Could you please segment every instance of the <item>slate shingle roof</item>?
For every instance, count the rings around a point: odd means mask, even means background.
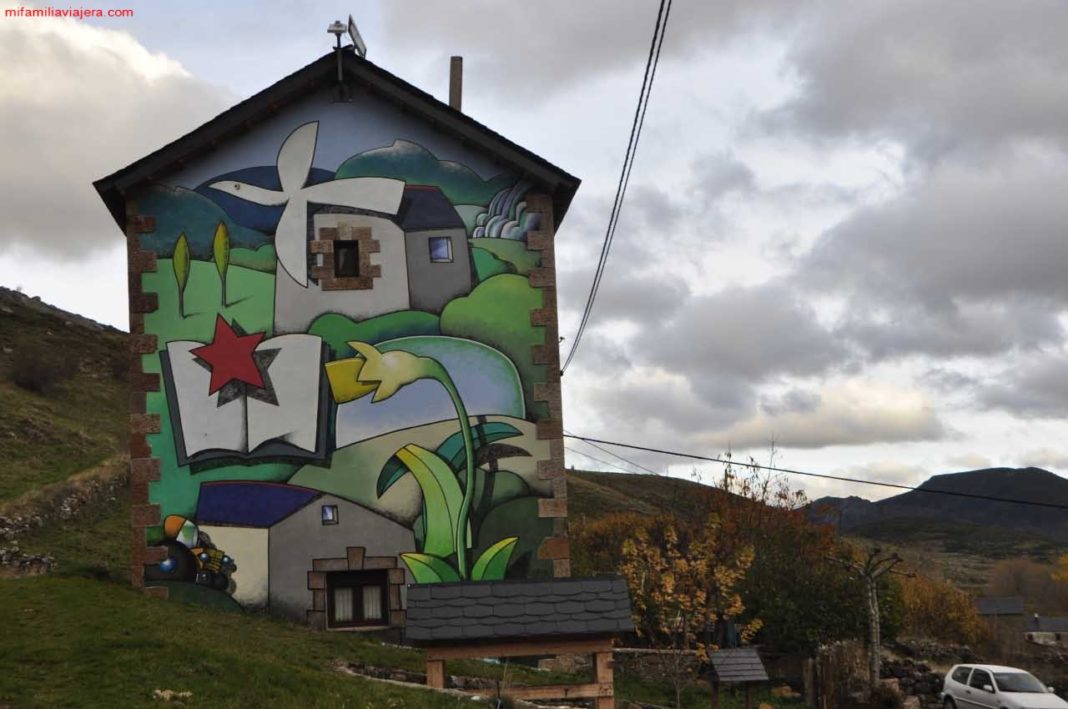
[[[422,643],[609,635],[633,632],[627,586],[622,578],[608,576],[582,579],[527,580],[410,585],[407,590],[406,640]]]
[[[1058,617],[1039,617],[1030,619],[1029,630],[1033,632],[1064,633],[1068,631],[1068,618]]]
[[[755,648],[749,647],[720,650],[710,654],[710,660],[719,681],[727,683],[742,682],[767,682],[769,679],[763,664]]]
[[[1024,612],[1024,603],[1022,598],[1018,597],[983,597],[977,599],[975,603],[979,616],[993,616],[1022,615]]]

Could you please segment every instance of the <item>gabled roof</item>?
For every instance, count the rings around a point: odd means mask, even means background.
[[[93,183],[118,225],[125,230],[124,196],[128,191],[210,151],[254,124],[270,117],[281,107],[294,102],[316,90],[337,84],[337,60],[333,51],[241,102],[189,133],[120,170]],[[530,180],[552,196],[556,226],[561,222],[580,183],[579,179],[448,105],[345,48],[342,52],[343,75],[349,84],[366,88],[380,98],[394,103],[461,141],[479,146],[520,176]]]
[[[1020,615],[1024,614],[1024,600],[1020,597],[980,597],[975,602],[977,611],[980,616],[997,616]]]
[[[209,482],[201,485],[196,513],[196,522],[200,525],[215,524],[267,528],[283,520],[320,495],[319,491],[291,485],[250,481],[233,482]]]
[[[563,637],[602,636],[633,632],[629,594],[622,578],[606,576],[591,578],[470,582],[412,585],[408,587],[405,638],[410,641],[423,643]]]
[[[769,680],[766,670],[755,648],[751,647],[725,649],[710,653],[709,657],[718,680],[725,683],[748,682],[765,682]]]
[[[456,210],[438,187],[422,185],[406,185],[396,219],[403,231],[414,231],[436,229],[464,228],[464,223]]]

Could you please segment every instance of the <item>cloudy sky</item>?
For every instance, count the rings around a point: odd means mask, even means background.
[[[726,450],[767,463],[773,440],[777,465],[913,485],[932,474],[996,465],[1033,465],[1068,474],[1068,273],[1068,4],[1057,0],[834,1],[762,0],[676,0],[629,191],[590,328],[564,381],[566,427],[575,433],[714,455]],[[0,17],[0,283],[121,328],[126,326],[123,239],[89,185],[330,50],[329,21],[355,13],[373,61],[441,98],[447,95],[448,56],[465,55],[465,112],[584,179],[557,240],[563,348],[570,347],[603,238],[657,7],[653,0],[525,3],[484,0],[442,2],[130,1],[88,6],[133,8],[134,18],[83,21]],[[884,489],[797,480],[813,496],[831,493],[883,497]],[[623,455],[655,470],[690,476],[692,464],[623,451]],[[569,464],[609,469],[580,453],[612,461],[605,453],[570,441]]]

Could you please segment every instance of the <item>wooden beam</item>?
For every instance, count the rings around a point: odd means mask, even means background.
[[[612,653],[612,638],[601,638],[597,639],[525,641],[458,646],[431,647],[426,650],[427,661],[438,660],[467,659],[489,657],[513,657],[543,655],[603,653]]]
[[[591,683],[589,684],[565,685],[550,685],[516,688],[509,688],[502,690],[503,694],[515,699],[534,700],[558,699],[593,698],[612,698],[614,693],[613,684]]]
[[[445,685],[444,665],[444,661],[440,660],[428,660],[426,666],[427,686],[439,689],[444,689]]]

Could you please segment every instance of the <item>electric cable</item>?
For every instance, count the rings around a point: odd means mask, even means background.
[[[561,377],[574,357],[587,326],[600,285],[627,189],[639,139],[643,128],[648,102],[656,72],[668,19],[670,14],[672,0],[661,0],[645,70],[622,168],[606,232],[597,266],[580,323],[568,354],[560,370]]]
[[[797,475],[844,482],[870,485],[901,490],[943,495],[1053,509],[1068,510],[1068,505],[1034,500],[1025,500],[957,491],[933,489],[875,480],[870,480],[770,466],[754,463],[747,463],[684,452],[649,447],[564,433],[565,437],[590,443],[597,443],[635,450],[722,464],[780,473],[787,475]]]

